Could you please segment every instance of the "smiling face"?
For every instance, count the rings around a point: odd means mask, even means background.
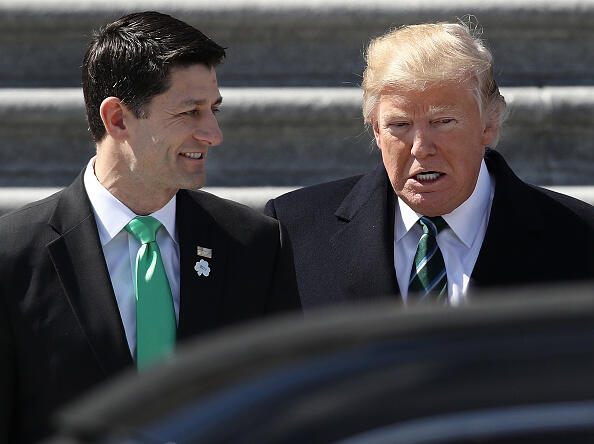
[[[148,193],[167,194],[171,197],[180,189],[195,189],[204,186],[206,178],[205,163],[209,146],[220,145],[223,137],[215,116],[222,100],[218,87],[215,71],[201,64],[175,68],[170,73],[170,89],[154,97],[146,108],[147,118],[136,118],[132,113],[128,113],[125,122],[128,134],[124,157],[131,184],[128,186],[138,185],[138,193]]]
[[[376,142],[382,153],[382,159],[395,193],[413,210],[426,216],[437,216],[449,213],[463,203],[472,193],[476,184],[485,147],[494,139],[496,132],[481,116],[479,106],[472,89],[472,82],[452,83],[422,90],[404,91],[387,91],[381,95],[375,116],[372,120]]]

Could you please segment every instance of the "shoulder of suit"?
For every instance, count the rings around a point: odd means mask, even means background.
[[[565,219],[572,218],[576,220],[581,220],[594,229],[594,207],[586,202],[564,194],[533,185],[528,185],[532,190],[541,196],[542,205],[547,205],[552,211],[563,215]]]
[[[220,226],[228,228],[235,228],[241,226],[248,229],[252,229],[258,227],[273,227],[278,231],[278,222],[275,220],[241,203],[220,197],[205,191],[200,191],[184,190],[185,194],[214,220]]]
[[[308,206],[316,206],[320,204],[326,207],[329,202],[341,202],[364,175],[357,175],[337,180],[304,187],[290,192],[273,199],[276,205],[291,205],[300,204]]]
[[[8,225],[23,224],[25,227],[37,221],[47,223],[48,219],[55,209],[63,190],[61,190],[43,199],[29,203],[19,208],[0,216],[0,229],[2,229]]]
[[[0,262],[3,268],[2,272],[7,276],[12,273],[11,267],[16,264],[31,260],[25,258],[31,255],[44,254],[46,245],[57,237],[48,222],[55,210],[61,191],[53,195],[41,200],[33,202],[0,217],[0,236],[2,240],[0,244]]]
[[[588,226],[591,231],[594,227],[594,207],[584,201],[534,185],[526,183],[516,176],[500,154],[494,150],[488,150],[485,159],[489,168],[495,175],[495,193],[500,199],[517,201],[518,210],[529,213],[533,216],[545,219],[547,224],[568,227],[572,225],[581,227]],[[502,195],[500,189],[504,190]]]

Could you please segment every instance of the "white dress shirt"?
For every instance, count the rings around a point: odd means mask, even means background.
[[[92,206],[100,239],[130,351],[134,358],[136,354],[136,303],[133,280],[133,270],[135,266],[137,253],[140,247],[140,242],[123,228],[137,215],[116,198],[99,182],[94,173],[94,156],[88,163],[84,176],[84,185]],[[157,233],[156,240],[160,250],[166,274],[170,285],[177,322],[179,318],[180,284],[179,275],[179,246],[176,227],[176,197],[174,196],[165,206],[150,215],[161,222],[162,226]]]
[[[466,303],[466,294],[470,278],[481,248],[487,228],[495,187],[494,179],[490,176],[483,159],[476,186],[470,197],[451,213],[442,216],[450,228],[443,229],[437,236],[437,242],[443,256],[447,272],[449,304],[454,306]],[[395,212],[394,243],[394,261],[397,280],[403,300],[406,304],[408,289],[408,285],[418,242],[422,234],[422,229],[417,222],[422,215],[414,211],[398,197]]]

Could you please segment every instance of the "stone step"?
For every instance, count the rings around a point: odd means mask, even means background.
[[[251,207],[259,211],[263,211],[265,205],[268,200],[295,189],[297,187],[205,187],[204,190],[226,199],[229,199]],[[0,215],[4,214],[31,202],[42,199],[58,191],[61,188],[55,187],[27,187],[23,188],[17,187],[0,187]],[[566,194],[594,205],[594,186],[553,186],[548,188],[561,193]]]
[[[196,26],[228,48],[228,61],[218,70],[222,86],[353,86],[359,84],[363,68],[363,50],[369,39],[399,25],[439,20],[454,21],[468,14],[475,15],[483,30],[483,34],[495,56],[497,78],[502,85],[513,86],[570,85],[593,85],[594,78],[594,0],[459,0],[452,2],[437,0],[366,0],[227,0],[218,2],[202,0],[101,0],[0,0],[0,87],[52,86],[73,87],[80,85],[80,64],[92,30],[130,11],[152,9],[172,14]]]
[[[213,186],[235,187],[250,186],[301,186],[361,173],[372,168],[380,159],[371,134],[363,126],[360,109],[362,94],[358,88],[222,88],[224,100],[220,121],[225,137],[224,143],[208,152],[208,185]],[[548,87],[542,88],[510,87],[501,89],[510,104],[510,115],[498,147],[521,177],[532,183],[548,185],[594,185],[594,87]],[[0,133],[2,137],[0,148],[0,186],[63,186],[71,182],[95,151],[87,131],[81,90],[73,89],[0,89]]]

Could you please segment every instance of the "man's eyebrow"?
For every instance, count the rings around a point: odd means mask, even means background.
[[[384,119],[391,120],[406,120],[410,118],[404,113],[395,111],[388,111],[384,113],[383,112],[382,116]]]
[[[200,106],[204,105],[209,102],[205,99],[190,99],[192,98],[184,100],[179,104],[182,106]],[[219,105],[222,103],[223,99],[220,95],[215,102],[214,101],[213,105]]]

